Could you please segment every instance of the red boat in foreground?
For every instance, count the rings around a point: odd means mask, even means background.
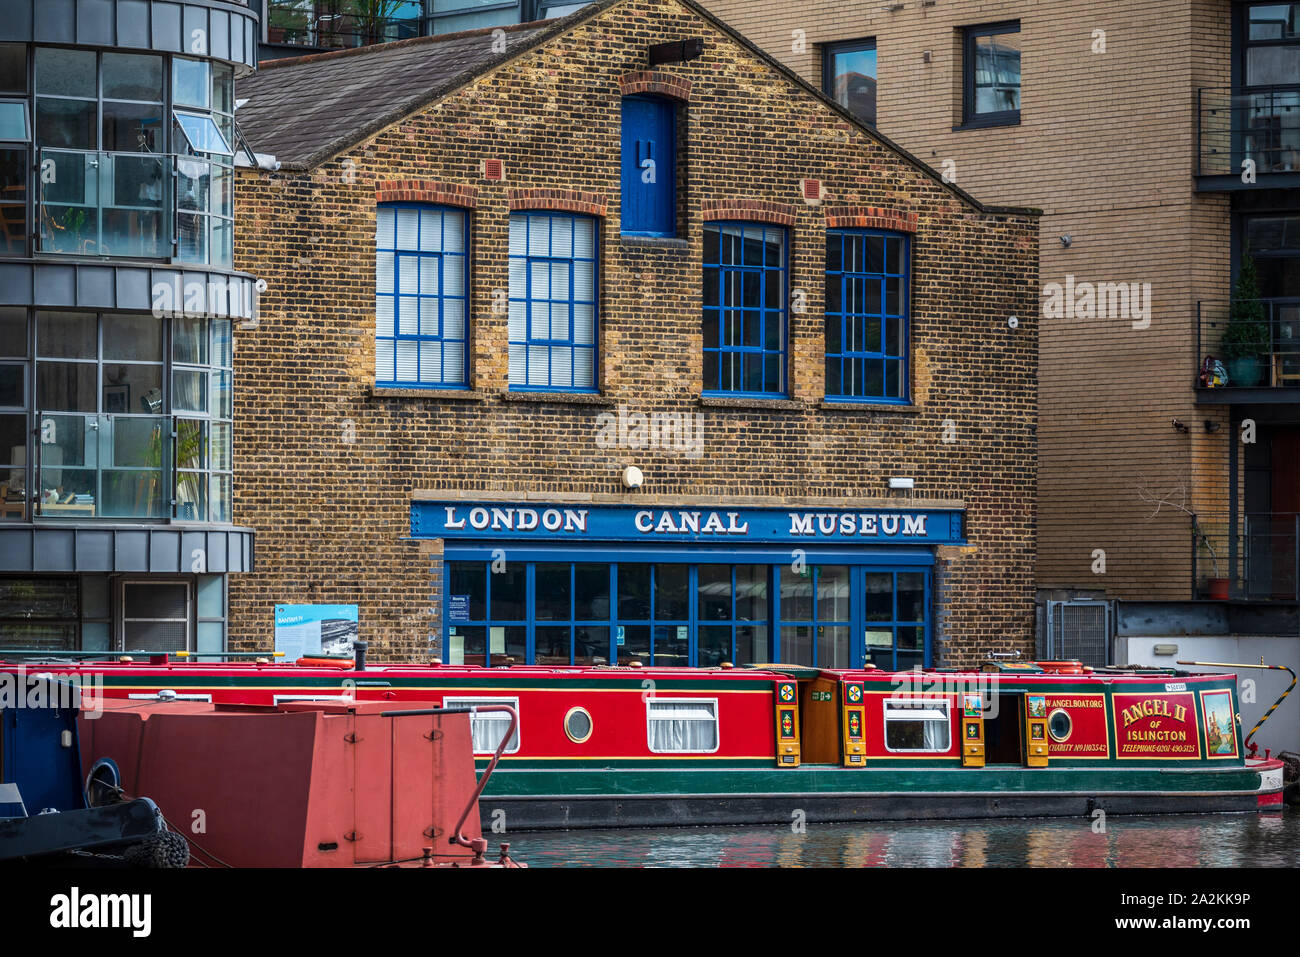
[[[477,800],[495,761],[476,782],[469,709],[440,709],[436,703],[377,703],[288,702],[272,705],[243,705],[171,700],[108,700],[101,714],[84,714],[79,725],[89,792],[100,800],[149,794],[173,829],[188,840],[193,864],[213,867],[516,866],[503,842],[496,860],[487,859]],[[513,710],[506,707],[498,709],[514,722]]]
[[[683,668],[405,665],[319,660],[280,665],[269,660],[213,663],[179,662],[160,654],[147,661],[87,661],[61,666],[112,699],[132,700],[138,706],[166,695],[193,698],[199,711],[224,703],[260,706],[282,721],[307,699],[327,722],[333,705],[360,720],[370,713],[348,702],[374,702],[385,708],[476,708],[469,729],[476,761],[502,756],[500,769],[484,792],[483,819],[510,829],[738,824],[909,819],[1282,810],[1282,762],[1257,756],[1241,726],[1235,675],[1167,669],[1088,669],[1075,662],[989,662],[983,671],[831,670],[779,664],[740,668]],[[410,841],[356,859],[399,859],[412,854]],[[167,780],[137,782],[169,810]],[[329,791],[352,781],[342,769],[315,785]],[[384,770],[394,795],[401,791],[404,771]],[[177,813],[189,815],[204,791],[197,786]],[[192,774],[211,767],[176,750]],[[504,707],[518,712],[517,724],[486,711]],[[226,745],[229,761],[257,743]],[[241,798],[249,816],[261,807]],[[373,839],[361,826],[358,845]]]

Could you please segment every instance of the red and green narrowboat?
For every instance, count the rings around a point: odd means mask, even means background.
[[[160,656],[145,662],[114,660],[47,666],[79,674],[88,692],[99,681],[108,698],[192,700],[269,705],[296,700],[421,701],[450,706],[513,705],[520,722],[482,799],[483,819],[518,829],[1073,815],[1276,810],[1282,808],[1282,765],[1253,757],[1243,743],[1235,676],[1171,670],[1090,670],[1073,663],[992,664],[984,671],[829,670],[782,665],[708,668],[374,665],[361,669],[328,661],[279,664],[267,660],[205,664]],[[505,733],[505,720],[486,712],[473,717],[474,750],[484,764]]]

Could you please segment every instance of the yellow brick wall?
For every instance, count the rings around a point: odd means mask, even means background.
[[[1195,405],[1197,300],[1228,298],[1229,225],[1227,196],[1194,193],[1197,87],[1229,85],[1230,0],[1108,0],[1086,3],[1027,0],[910,0],[892,14],[881,0],[822,0],[794,5],[770,0],[703,0],[705,7],[812,82],[821,84],[821,43],[874,37],[878,48],[878,130],[938,169],[951,159],[959,185],[984,201],[1041,207],[1041,280],[1151,283],[1151,326],[1136,330],[1127,319],[1045,319],[1040,324],[1039,515],[1038,586],[1104,589],[1113,597],[1184,598],[1190,594],[1190,518],[1176,508],[1149,506],[1139,489],[1202,511],[1227,510],[1227,413]],[[1018,19],[1022,46],[1021,122],[1019,126],[953,131],[961,121],[961,27]],[[1106,574],[1093,574],[1094,549],[1106,551]],[[1094,52],[1095,30],[1104,31],[1105,52]],[[1221,431],[1206,434],[1204,420],[1219,422]]]

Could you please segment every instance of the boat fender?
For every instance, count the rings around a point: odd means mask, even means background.
[[[296,665],[304,667],[310,667],[331,668],[341,670],[353,670],[355,660],[318,657],[303,657],[296,660]]]
[[[1075,660],[1065,661],[1037,661],[1032,664],[1048,673],[1075,675],[1084,673],[1082,662]]]

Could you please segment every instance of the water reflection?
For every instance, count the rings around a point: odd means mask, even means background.
[[[1228,868],[1248,866],[1289,867],[1300,864],[1300,811],[1289,809],[1282,814],[1252,814],[1132,817],[1111,816],[1100,833],[1087,818],[952,822],[892,822],[875,824],[807,825],[806,833],[792,833],[789,826],[533,833],[512,835],[512,854],[534,867],[629,866],[662,867],[1139,867]]]

